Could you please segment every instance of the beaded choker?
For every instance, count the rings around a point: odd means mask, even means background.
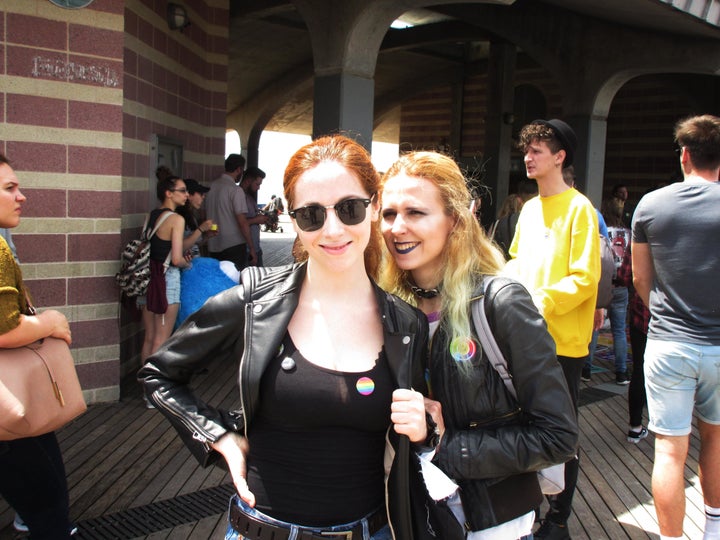
[[[416,286],[412,284],[408,284],[411,289],[416,296],[427,299],[433,298],[440,294],[440,288],[438,287],[431,289],[424,289]]]

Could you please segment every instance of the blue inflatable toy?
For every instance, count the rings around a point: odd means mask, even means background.
[[[199,257],[192,260],[192,267],[182,271],[181,278],[181,303],[175,326],[176,328],[189,316],[200,308],[211,297],[238,284],[225,274],[220,267],[220,261],[213,258]]]

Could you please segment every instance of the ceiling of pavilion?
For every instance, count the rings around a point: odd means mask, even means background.
[[[266,129],[308,134],[312,131],[312,55],[309,35],[304,22],[291,2],[279,0],[230,0],[230,40],[228,86],[228,115],[246,108],[260,107],[269,111]],[[410,11],[401,16],[401,20],[411,26],[404,29],[390,29],[381,48],[375,74],[375,139],[397,141],[399,115],[397,106],[415,92],[430,88],[439,82],[453,80],[469,62],[483,62],[489,49],[488,35],[467,22],[478,5],[464,3]],[[716,25],[671,6],[670,0],[517,0],[515,4],[501,9],[513,9],[524,1],[545,5],[548,10],[566,10],[614,24],[674,34],[719,39],[720,29]]]

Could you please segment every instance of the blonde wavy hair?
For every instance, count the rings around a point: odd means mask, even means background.
[[[381,204],[382,200],[382,190],[388,180],[401,174],[422,178],[431,182],[438,188],[445,212],[455,223],[446,243],[442,257],[446,262],[442,275],[441,310],[451,330],[451,339],[464,338],[471,335],[470,328],[469,302],[482,275],[496,275],[505,264],[504,256],[489,239],[469,208],[472,197],[468,189],[465,177],[456,163],[448,156],[434,152],[413,152],[403,156],[389,168],[381,180]],[[405,300],[412,305],[417,306],[417,299],[408,285],[412,279],[410,272],[399,268],[386,247],[383,265],[381,271],[380,283],[383,288]]]

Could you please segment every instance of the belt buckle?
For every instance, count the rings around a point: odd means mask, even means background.
[[[352,530],[351,531],[335,532],[325,531],[318,533],[322,536],[326,536],[341,537],[348,539],[346,540],[352,540],[353,536],[353,534]]]

